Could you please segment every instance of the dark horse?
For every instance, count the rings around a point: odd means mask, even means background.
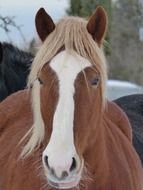
[[[135,148],[139,155],[143,166],[143,127],[140,126],[143,125],[143,94],[133,94],[135,95],[130,95],[119,98],[115,100],[115,103],[123,109],[127,115],[129,119],[132,126],[133,139],[133,143]]]
[[[33,57],[31,54],[24,51],[20,50],[12,45],[4,42],[5,43],[0,43],[0,101],[1,101],[8,96],[13,93],[21,89],[24,89],[26,85],[27,80],[27,76],[29,73],[29,68],[32,62],[33,58]]]

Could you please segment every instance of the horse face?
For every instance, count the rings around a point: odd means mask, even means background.
[[[107,17],[103,7],[98,7],[95,13],[91,17],[87,23],[80,20],[77,22],[73,19],[64,20],[55,25],[51,17],[46,13],[44,9],[39,10],[36,16],[36,28],[40,38],[44,43],[33,64],[33,68],[29,78],[29,84],[34,85],[32,90],[33,100],[33,112],[34,116],[33,133],[31,138],[26,146],[23,154],[31,152],[31,149],[37,145],[33,141],[36,135],[38,140],[34,141],[39,143],[44,137],[44,145],[47,145],[43,153],[43,164],[48,181],[51,186],[62,189],[75,187],[81,179],[84,170],[84,154],[87,150],[87,145],[92,136],[92,127],[91,122],[95,107],[95,99],[96,95],[101,98],[102,94],[100,93],[101,86],[95,89],[92,85],[97,83],[97,78],[98,73],[106,74],[103,72],[104,64],[101,67],[99,63],[101,60],[105,62],[102,57],[102,51],[100,48],[103,44],[107,23]],[[67,51],[61,51],[64,47]],[[95,70],[93,64],[97,64]],[[107,77],[101,75],[102,79]],[[39,78],[39,84],[37,80],[37,75]],[[92,64],[88,61],[92,59]],[[98,97],[99,105],[101,101]],[[46,132],[44,135],[44,128],[45,127]],[[75,53],[79,51],[79,55]],[[39,107],[41,101],[41,109]],[[99,113],[97,109],[95,113]],[[103,89],[103,82],[102,84],[102,91]],[[40,82],[42,86],[39,86]],[[39,126],[40,123],[41,128]]]
[[[88,129],[89,125],[89,121],[91,117],[92,108],[96,91],[92,85],[98,82],[93,78],[98,76],[97,75],[92,67],[90,62],[75,53],[71,54],[67,53],[66,51],[62,51],[52,59],[50,63],[43,69],[39,79],[42,85],[41,90],[41,100],[42,104],[41,107],[43,119],[46,127],[47,133],[48,144],[43,153],[43,162],[45,170],[46,175],[48,179],[50,185],[60,188],[70,188],[76,186],[79,182],[81,178],[83,172],[84,164],[84,159],[82,155],[84,154],[89,136],[89,132]]]

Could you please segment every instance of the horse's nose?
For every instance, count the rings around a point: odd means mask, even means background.
[[[75,169],[76,171],[77,165],[77,161],[75,157],[72,157],[70,161],[67,162],[69,163],[64,162],[66,163],[62,162],[64,163],[54,164],[53,160],[52,162],[46,154],[44,157],[44,161],[45,165],[47,168],[50,175],[58,179],[58,180],[62,180],[69,176]]]

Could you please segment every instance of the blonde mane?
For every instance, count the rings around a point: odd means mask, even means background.
[[[58,22],[54,30],[47,38],[44,42],[36,56],[33,62],[31,69],[30,76],[29,74],[28,87],[29,87],[34,84],[40,72],[44,65],[48,63],[58,52],[64,48],[68,52],[72,53],[75,51],[80,55],[85,58],[89,60],[95,67],[97,71],[97,72],[100,76],[101,83],[101,93],[102,105],[103,109],[104,109],[106,101],[106,92],[105,94],[106,88],[107,72],[106,63],[102,48],[99,48],[98,44],[94,41],[92,37],[88,32],[86,27],[87,23],[85,20],[77,17],[67,17]],[[34,146],[32,142],[32,149],[31,146],[31,142],[30,139],[28,143],[25,147],[23,151],[22,155],[30,154],[35,147],[39,144],[39,138],[41,142],[42,140],[40,134],[38,138],[38,135],[35,141],[34,139]],[[32,136],[31,139],[33,138],[35,131],[35,130],[29,131],[26,136],[30,136],[29,135],[30,132]],[[39,114],[40,107],[37,111]],[[38,130],[38,126],[34,128]],[[33,115],[36,111],[34,111],[33,109]],[[32,96],[32,102],[34,98]],[[40,98],[38,98],[39,100],[40,102]]]

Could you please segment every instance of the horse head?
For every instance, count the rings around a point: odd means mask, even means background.
[[[105,11],[102,7],[98,7],[93,15],[90,17],[88,22],[84,21],[83,19],[71,17],[61,20],[59,23],[55,24],[50,16],[49,16],[42,7],[36,15],[36,28],[40,38],[43,42],[43,44],[34,60],[29,78],[29,87],[31,87],[32,96],[33,114],[34,119],[31,134],[32,135],[28,143],[25,147],[22,154],[28,154],[39,144],[44,141],[45,147],[42,158],[45,172],[48,181],[51,186],[61,188],[71,188],[77,185],[81,179],[85,170],[85,162],[84,155],[88,148],[89,143],[93,143],[92,135],[91,134],[96,129],[93,126],[93,115],[95,108],[97,115],[97,121],[100,116],[105,103],[106,65],[102,50],[102,47],[107,26],[107,17]]]

